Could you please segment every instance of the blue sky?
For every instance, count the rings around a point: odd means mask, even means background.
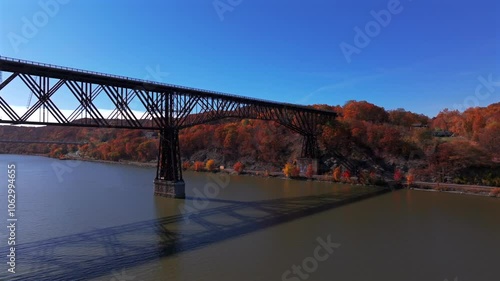
[[[347,100],[366,100],[389,109],[402,108],[434,117],[441,109],[478,103],[482,107],[500,100],[500,85],[496,84],[494,91],[475,96],[475,90],[480,84],[478,77],[500,81],[499,34],[500,23],[497,19],[500,12],[495,0],[454,1],[448,0],[366,0],[354,1],[312,0],[308,1],[288,0],[267,1],[255,0],[195,0],[145,1],[43,0],[39,1],[0,1],[0,55],[145,79],[153,68],[169,74],[163,77],[163,82],[291,103],[343,105]],[[371,28],[368,44],[355,44],[356,26],[365,33],[367,25]],[[343,42],[357,49],[347,60],[340,46]],[[390,14],[390,20],[381,16],[385,21],[383,26],[375,21],[372,11],[385,15]],[[28,96],[11,98],[20,105],[25,105]],[[28,24],[33,24],[37,30],[29,30]]]

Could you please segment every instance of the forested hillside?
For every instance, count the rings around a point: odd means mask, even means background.
[[[401,109],[388,111],[383,108],[364,101],[349,101],[343,106],[314,105],[315,108],[337,111],[341,116],[334,122],[324,126],[323,132],[319,137],[321,172],[330,174],[335,166],[341,166],[352,174],[366,171],[389,177],[397,171],[414,175],[417,180],[493,185],[500,186],[500,102],[484,108],[471,108],[463,112],[444,110],[433,119]],[[232,166],[236,162],[241,161],[247,169],[275,171],[281,171],[287,162],[291,162],[300,156],[301,137],[276,123],[257,120],[240,120],[228,119],[216,123],[200,125],[181,131],[180,138],[182,159],[189,162],[215,160],[216,165]],[[81,145],[0,143],[0,153],[45,154],[55,157],[69,156],[114,161],[123,160],[145,162],[156,160],[158,144],[157,132],[136,130],[53,127],[22,127],[0,126],[0,139],[7,140],[82,141],[87,143]]]

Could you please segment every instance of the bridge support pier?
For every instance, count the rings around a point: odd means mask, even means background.
[[[172,198],[185,198],[185,184],[182,177],[182,170],[180,158],[179,135],[178,129],[174,128],[168,128],[160,130],[160,136],[159,151],[156,177],[154,181],[154,194],[160,196]]]
[[[313,174],[316,175],[318,174],[318,150],[317,137],[313,134],[309,134],[307,135],[303,135],[303,139],[301,157],[298,162],[301,173],[306,173],[308,165],[312,163],[313,170]]]
[[[311,134],[312,135],[303,135],[303,139],[301,157],[303,158],[307,158],[316,159],[318,156],[318,149],[317,138],[316,136]]]
[[[169,181],[157,179],[155,179],[154,182],[154,194],[158,196],[161,196],[171,198],[185,198],[185,185],[184,181]]]

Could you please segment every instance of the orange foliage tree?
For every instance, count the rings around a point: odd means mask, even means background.
[[[346,103],[344,107],[343,113],[344,119],[349,120],[362,120],[377,123],[381,123],[389,121],[389,116],[385,109],[377,106],[371,103],[364,101],[353,101],[351,100]]]
[[[215,166],[215,161],[213,159],[209,159],[206,163],[206,168],[209,172],[210,171],[214,170]]]
[[[287,163],[284,168],[283,171],[286,177],[296,177],[299,175],[300,171],[300,169],[294,165],[290,163]]]
[[[199,171],[203,170],[204,164],[204,163],[200,161],[196,161],[193,166],[193,168],[195,171]]]
[[[342,170],[340,166],[338,166],[334,169],[333,174],[333,180],[337,182],[340,182],[342,174]]]
[[[414,182],[414,175],[411,173],[409,173],[406,177],[408,187],[410,187]]]
[[[190,168],[191,166],[190,162],[188,161],[184,161],[182,165],[183,169],[186,170]]]

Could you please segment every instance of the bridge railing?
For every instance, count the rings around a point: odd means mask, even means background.
[[[241,99],[245,99],[251,101],[255,101],[274,104],[278,104],[292,107],[317,110],[318,112],[327,111],[315,109],[310,107],[295,104],[273,101],[268,100],[249,97],[214,91],[183,86],[171,84],[140,79],[117,75],[85,70],[68,67],[61,66],[50,64],[31,61],[21,59],[17,59],[8,57],[0,56],[0,60],[4,60],[9,61],[46,67],[71,71],[75,72],[95,75],[126,80],[136,82],[145,83],[174,88],[178,88],[187,90],[207,93],[229,97]]]

